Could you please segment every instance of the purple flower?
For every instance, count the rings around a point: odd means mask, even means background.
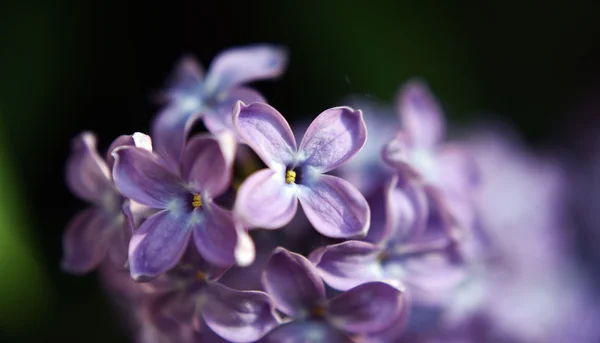
[[[136,145],[151,150],[151,144],[148,136],[137,133],[132,136],[120,136],[111,144],[106,161],[99,156],[96,150],[96,138],[91,132],[84,132],[74,139],[71,154],[67,162],[66,171],[66,182],[72,192],[83,200],[90,202],[92,206],[81,212],[70,221],[63,237],[63,253],[62,268],[72,273],[86,273],[97,267],[107,254],[112,262],[121,268],[125,266],[127,259],[127,246],[131,233],[124,219],[122,209],[124,200],[115,187],[110,171],[114,161],[110,155],[111,151],[120,146],[132,146]]]
[[[359,151],[366,141],[366,128],[360,111],[345,107],[339,107],[326,110],[313,121],[307,130],[298,148],[290,126],[281,114],[271,106],[261,103],[255,103],[248,105],[238,102],[234,110],[234,124],[240,136],[258,155],[268,167],[253,174],[244,181],[239,190],[236,201],[235,210],[245,222],[252,226],[272,229],[281,227],[290,222],[296,212],[299,200],[308,219],[315,229],[324,235],[337,238],[358,236],[367,234],[370,215],[368,204],[362,194],[353,186],[346,181],[337,177],[323,174],[341,165]]]
[[[149,207],[161,210],[146,219],[134,233],[129,246],[129,259],[131,275],[135,280],[145,280],[153,278],[170,269],[178,262],[186,248],[191,236],[200,254],[209,261],[217,265],[250,264],[254,258],[254,247],[250,238],[228,211],[224,210],[213,202],[213,198],[223,193],[229,185],[231,178],[231,165],[224,156],[218,140],[209,136],[199,135],[190,140],[186,146],[179,175],[168,170],[158,156],[146,150],[133,147],[122,147],[112,152],[116,159],[113,173],[115,182],[119,190],[123,195]]]
[[[238,86],[252,81],[269,78],[275,78],[282,74],[287,62],[287,55],[284,49],[267,45],[255,45],[243,47],[233,48],[220,53],[213,61],[205,77],[201,67],[192,57],[184,57],[179,64],[170,80],[168,88],[163,96],[167,101],[167,105],[158,115],[152,125],[152,136],[154,140],[156,153],[164,159],[170,168],[176,170],[182,154],[187,136],[193,124],[202,116],[206,127],[215,134],[225,131],[233,131],[231,124],[231,111],[236,101],[241,100],[247,102],[265,102],[264,98],[253,89]]]
[[[406,84],[400,91],[398,96],[397,105],[403,128],[385,147],[383,153],[384,161],[408,178],[415,179],[438,190],[430,194],[440,197],[438,201],[443,202],[461,226],[472,227],[474,220],[474,213],[471,202],[470,195],[475,182],[475,169],[474,164],[464,147],[457,143],[448,143],[442,144],[445,132],[445,122],[443,113],[438,103],[425,84],[417,81],[413,81]]]
[[[406,287],[413,297],[416,292],[434,293],[450,289],[464,278],[464,267],[453,256],[453,242],[444,230],[437,228],[440,224],[436,208],[431,206],[422,187],[395,175],[388,184],[380,204],[372,204],[372,210],[384,223],[372,223],[372,230],[367,237],[368,242],[352,240],[333,245],[322,247],[314,251],[309,258],[316,267],[320,275],[327,284],[338,290],[346,290],[368,282],[381,281],[399,288]]]
[[[264,272],[263,279],[264,288],[273,299],[277,308],[291,318],[288,322],[266,335],[262,342],[352,342],[346,334],[364,334],[381,331],[392,325],[399,319],[403,302],[402,294],[399,290],[384,283],[376,282],[360,285],[328,300],[325,294],[325,288],[317,271],[305,257],[288,251],[282,248],[276,248]]]

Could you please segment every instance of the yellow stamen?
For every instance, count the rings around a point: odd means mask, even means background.
[[[311,315],[314,317],[324,317],[326,312],[325,308],[318,306],[311,310]]]
[[[202,206],[202,201],[201,196],[200,194],[196,194],[193,196],[193,200],[192,204],[194,208],[198,208]]]
[[[285,180],[287,184],[294,183],[296,180],[296,172],[292,170],[288,170],[286,173],[286,177]]]
[[[200,270],[198,270],[196,274],[196,277],[197,279],[202,281],[205,280],[206,276],[206,274]]]

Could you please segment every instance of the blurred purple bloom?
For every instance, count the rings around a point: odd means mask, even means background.
[[[474,222],[474,214],[471,203],[470,194],[475,182],[475,167],[465,148],[457,143],[448,143],[442,144],[446,127],[443,113],[438,103],[425,84],[417,81],[413,81],[406,84],[400,91],[398,95],[397,105],[403,128],[384,148],[383,157],[386,162],[408,178],[416,179],[439,190],[437,194],[445,204],[461,226],[471,227]]]
[[[283,48],[267,45],[254,45],[243,47],[234,48],[221,52],[214,59],[205,77],[202,68],[192,57],[184,57],[180,62],[171,78],[169,85],[164,95],[167,104],[152,123],[152,133],[156,153],[166,161],[168,167],[177,170],[187,137],[192,126],[198,118],[203,117],[206,127],[215,134],[225,131],[233,131],[231,120],[232,109],[236,101],[241,100],[248,103],[265,101],[263,97],[255,91],[249,88],[240,87],[240,85],[257,80],[277,77],[281,75],[287,63],[287,54]]]
[[[149,207],[161,210],[146,219],[134,233],[129,246],[129,259],[131,275],[137,280],[151,279],[170,269],[178,262],[186,248],[191,235],[200,254],[209,261],[217,265],[250,264],[254,258],[254,247],[250,238],[228,211],[224,210],[213,202],[213,198],[223,193],[229,185],[231,178],[231,166],[223,155],[218,139],[203,135],[199,135],[191,140],[186,146],[181,165],[180,174],[175,174],[167,169],[160,158],[149,151],[133,147],[122,147],[112,152],[116,159],[113,173],[115,182],[119,190],[123,195]]]
[[[110,170],[114,162],[110,154],[114,149],[120,146],[137,146],[151,150],[150,137],[137,133],[132,136],[120,136],[111,144],[106,161],[99,156],[96,150],[96,138],[91,132],[84,132],[74,139],[71,154],[67,162],[66,171],[66,182],[72,192],[83,200],[90,202],[92,206],[81,212],[70,221],[63,237],[63,253],[62,268],[72,273],[86,273],[97,267],[107,254],[112,262],[123,269],[127,260],[127,245],[131,236],[131,232],[124,219],[122,209],[124,200],[117,190],[113,182]]]
[[[464,279],[464,268],[453,252],[453,242],[446,232],[437,228],[436,207],[428,200],[422,187],[395,175],[388,184],[383,194],[384,198],[379,206],[372,205],[373,213],[377,213],[379,218],[383,218],[383,222],[372,226],[373,233],[380,230],[381,234],[366,238],[370,241],[347,241],[337,244],[319,248],[310,255],[310,259],[315,265],[320,275],[327,284],[338,290],[346,290],[366,282],[381,281],[399,288],[407,287],[408,292],[424,292],[435,293],[450,289]]]
[[[398,320],[403,304],[402,293],[397,289],[381,282],[365,283],[328,300],[325,294],[325,288],[317,271],[305,257],[288,251],[282,248],[276,248],[264,272],[263,279],[264,288],[273,299],[277,308],[292,318],[287,323],[265,336],[264,342],[279,342],[283,341],[296,342],[346,342],[351,341],[344,334],[365,334],[384,330]]]
[[[269,168],[261,170],[248,177],[240,187],[235,206],[235,210],[245,222],[253,226],[272,229],[282,227],[291,221],[296,212],[299,200],[310,223],[323,235],[338,238],[366,235],[369,225],[370,211],[366,200],[358,190],[346,181],[337,177],[323,174],[341,165],[359,151],[366,141],[366,128],[360,111],[345,107],[339,107],[326,110],[313,121],[307,130],[298,148],[289,124],[279,112],[267,104],[255,103],[248,105],[238,102],[234,112],[234,124],[240,136],[258,155]]]

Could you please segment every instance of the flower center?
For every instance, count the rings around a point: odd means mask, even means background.
[[[196,194],[194,194],[193,197],[192,206],[195,208],[200,208],[202,205],[202,199],[200,194],[198,193]]]
[[[196,276],[197,280],[204,281],[206,279],[206,275],[203,271],[199,270],[198,270],[196,274]]]
[[[311,317],[317,318],[321,318],[325,316],[326,312],[326,310],[324,307],[320,306],[315,306],[311,311],[310,313]]]
[[[296,182],[296,175],[297,175],[295,171],[293,170],[287,170],[285,180],[287,184],[294,183]]]

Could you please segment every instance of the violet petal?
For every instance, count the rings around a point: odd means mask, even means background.
[[[304,160],[306,165],[309,165],[322,173],[334,169],[346,161],[359,152],[364,145],[367,137],[366,125],[362,117],[362,112],[359,110],[354,110],[348,107],[336,107],[324,111],[318,116],[313,121],[306,131],[299,148],[299,155]]]
[[[442,140],[445,132],[445,122],[443,113],[437,101],[424,82],[416,81],[410,81],[400,91],[398,95],[397,104],[403,127],[409,135],[412,143],[424,147],[432,147]]]
[[[380,331],[385,329],[400,318],[401,310],[403,303],[403,299],[402,292],[395,288],[385,283],[380,282],[364,283],[333,298],[329,302],[328,313],[330,321],[336,326],[348,332],[355,333],[368,333]]]
[[[231,215],[231,213],[219,207],[218,205],[211,203],[203,209],[201,214],[193,212],[192,216],[197,216],[198,219],[194,220],[199,222],[194,224],[194,241],[197,248],[200,253],[206,260],[219,266],[228,266],[236,263],[246,265],[251,264],[255,256],[254,245],[247,235]]]
[[[113,171],[113,177],[119,191],[126,197],[153,208],[166,208],[172,200],[184,197],[188,194],[182,187],[180,178],[168,171],[160,162],[157,156],[144,149],[135,147],[121,147],[116,149],[113,153],[116,159],[115,165]]]
[[[284,177],[284,174],[270,169],[264,169],[256,172],[248,177],[241,185],[238,191],[235,206],[235,211],[245,223],[251,226],[270,229],[274,229],[279,228],[289,223],[292,219],[297,210],[298,201],[296,195],[295,190],[293,185],[286,185]]]
[[[356,342],[323,321],[311,320],[309,321],[293,321],[289,323],[281,325],[269,333],[261,340],[257,343],[349,343]]]
[[[90,271],[99,265],[106,255],[108,246],[115,227],[119,223],[113,223],[114,218],[111,217],[102,212],[102,210],[95,207],[90,207],[77,214],[69,223],[63,237],[63,258],[61,264],[63,270],[76,274],[82,274]]]
[[[185,250],[192,232],[189,215],[178,215],[166,210],[164,210],[149,217],[138,229],[133,235],[129,247],[129,257],[130,271],[133,278],[138,281],[145,281],[153,278],[171,269],[181,258]]]
[[[257,102],[267,103],[263,96],[253,89],[245,87],[239,87],[227,91],[227,93],[221,101],[220,99],[214,109],[205,111],[203,119],[205,125],[210,132],[214,134],[218,134],[223,131],[230,131],[235,132],[235,129],[233,125],[233,113],[235,105],[239,100],[246,104]]]
[[[319,176],[317,180],[308,185],[299,185],[298,197],[305,213],[308,219],[318,232],[326,236],[334,238],[345,238],[362,236],[366,235],[369,227],[370,219],[370,210],[365,198],[356,188],[346,181],[337,177],[323,174]]]
[[[232,289],[215,282],[210,282],[204,290],[202,306],[200,311],[205,322],[212,330],[220,336],[230,341],[238,343],[254,342],[264,336],[265,334],[278,325],[278,318],[272,303],[268,295],[263,292],[257,291],[240,291]]]
[[[275,109],[269,105],[262,103],[253,103],[248,105],[238,102],[235,106],[233,120],[233,124],[242,140],[251,147],[251,148],[269,168],[284,172],[285,166],[294,162],[294,156],[296,152],[296,142],[292,131],[288,123],[282,115]]]
[[[213,137],[206,135],[197,135],[187,143],[182,160],[181,167],[183,179],[189,182],[188,186],[195,190],[209,195],[215,197],[221,194],[228,188],[231,181],[232,173],[231,164],[226,160],[218,140]]]
[[[92,202],[101,202],[104,194],[108,191],[114,190],[110,178],[110,171],[106,164],[98,154],[96,150],[96,137],[90,132],[83,132],[73,140],[71,153],[67,161],[66,168],[66,182],[72,192],[80,198]]]
[[[272,297],[278,309],[287,314],[293,316],[308,312],[315,306],[320,306],[325,300],[325,289],[317,270],[304,256],[290,252],[282,248],[277,248],[273,253],[264,271],[263,278],[263,285],[268,294]]]
[[[224,51],[217,55],[213,60],[206,76],[204,90],[205,93],[215,95],[226,89],[249,82],[257,80],[277,77],[282,74],[287,63],[287,52],[282,48],[269,45],[253,45],[249,46],[233,48]]]

